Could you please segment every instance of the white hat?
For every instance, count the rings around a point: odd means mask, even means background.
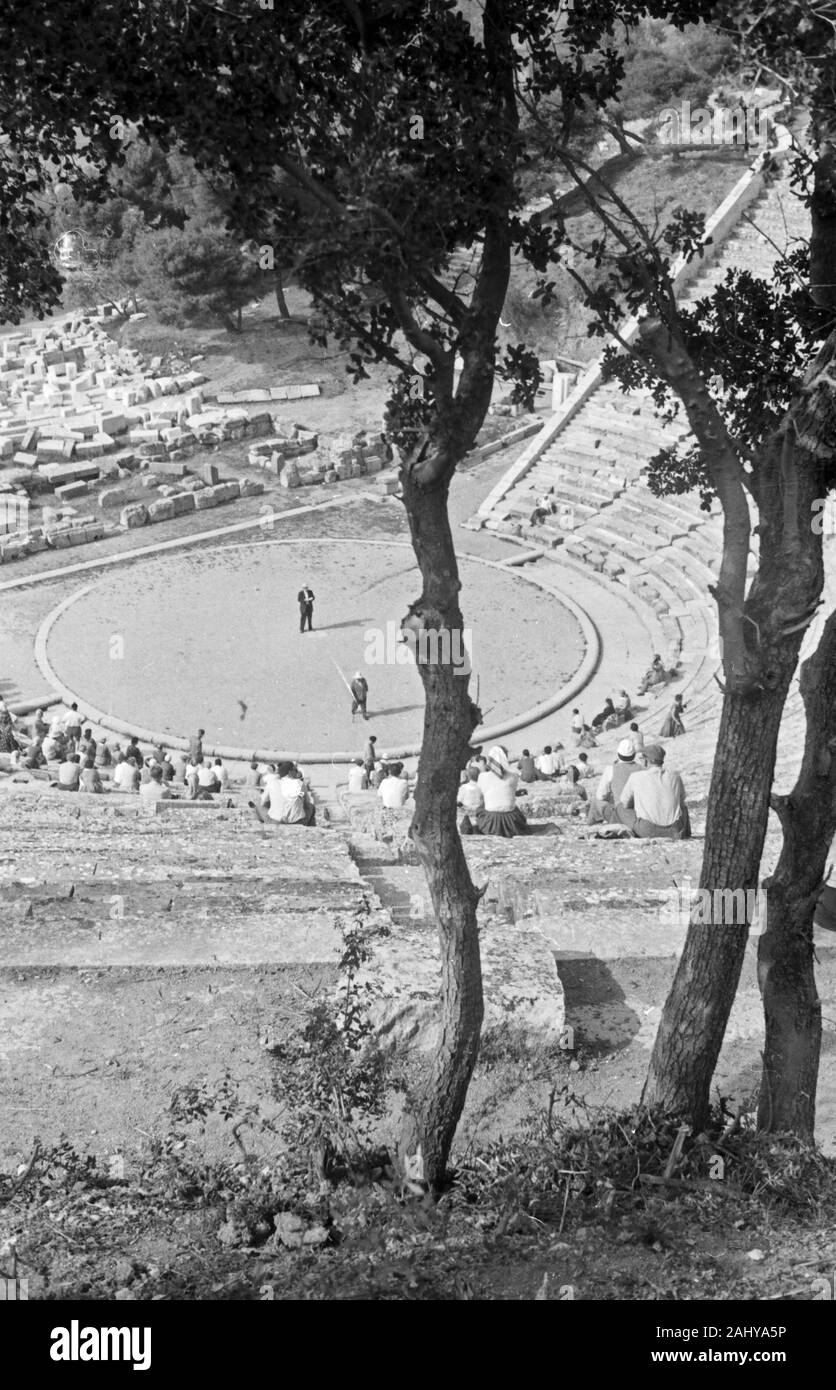
[[[635,749],[631,739],[624,739],[619,744],[617,748],[617,755],[620,760],[627,761],[635,760]]]

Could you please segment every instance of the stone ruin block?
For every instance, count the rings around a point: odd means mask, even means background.
[[[121,489],[115,487],[103,489],[98,498],[99,507],[103,509],[110,508],[121,508],[126,506],[128,502],[127,494]]]
[[[173,505],[175,518],[193,512],[196,505],[196,495],[192,492],[178,492],[169,499]]]
[[[52,461],[59,461],[63,459],[63,451],[64,441],[59,438],[40,438],[37,444],[36,450],[38,459],[45,462]]]
[[[240,485],[238,480],[228,480],[215,485],[210,489],[218,503],[223,503],[237,499],[240,495]]]
[[[240,481],[240,497],[260,495],[264,493],[264,483],[259,480],[255,480],[248,478],[242,478]]]
[[[218,499],[214,496],[214,487],[205,487],[200,491],[195,493],[195,509],[198,511],[213,508],[218,504]]]
[[[175,514],[173,499],[169,498],[164,498],[151,503],[148,508],[148,518],[151,523],[155,523],[168,520],[174,518]]]
[[[338,480],[338,475],[335,469],[331,468],[325,472],[324,479],[325,483],[330,484],[336,483]]]
[[[119,525],[125,529],[135,529],[145,525],[148,520],[148,512],[146,506],[140,503],[131,503],[123,508],[120,514]]]
[[[63,500],[70,500],[87,494],[89,490],[88,482],[82,481],[67,483],[56,486],[54,490],[56,496]]]

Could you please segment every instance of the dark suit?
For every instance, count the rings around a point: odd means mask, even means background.
[[[304,632],[307,624],[307,630],[312,630],[312,623],[314,596],[312,590],[306,588],[299,591],[298,600],[300,607],[300,632]]]

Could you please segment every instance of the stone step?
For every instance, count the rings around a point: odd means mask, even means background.
[[[655,449],[669,443],[675,443],[684,431],[680,428],[665,425],[655,416],[648,418],[644,415],[639,417],[625,416],[620,412],[611,410],[604,404],[598,405],[594,395],[582,408],[579,417],[595,426],[603,428],[621,444],[622,438],[638,440],[646,444],[651,442]]]
[[[556,498],[563,498],[592,506],[608,506],[618,494],[618,489],[608,490],[596,483],[595,477],[576,474],[567,475],[556,468],[536,470],[536,494],[541,495],[552,493]]]
[[[559,460],[566,456],[582,461],[587,458],[595,467],[605,467],[609,464],[615,465],[618,460],[618,454],[615,448],[610,446],[604,436],[573,421],[557,437],[556,441],[544,453],[543,457],[552,457]]]

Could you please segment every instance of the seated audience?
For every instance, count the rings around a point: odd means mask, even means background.
[[[615,713],[615,708],[612,699],[608,697],[605,702],[604,708],[592,718],[592,730],[601,730],[605,724]]]
[[[56,784],[59,790],[77,792],[80,784],[80,758],[78,754],[68,754],[58,767],[58,780]]]
[[[20,751],[20,746],[14,730],[14,719],[10,712],[5,708],[0,711],[0,753],[15,754]]]
[[[80,791],[97,794],[103,793],[103,787],[100,775],[95,766],[95,754],[88,754],[81,769],[80,782]]]
[[[138,790],[140,783],[140,774],[136,763],[133,758],[124,754],[120,755],[121,760],[116,764],[112,778],[114,789],[126,793],[132,793]]]
[[[362,792],[367,790],[369,786],[368,776],[362,758],[356,758],[349,770],[348,779],[348,792],[352,794]]]
[[[30,770],[42,768],[46,766],[46,759],[43,752],[41,737],[33,737],[25,753],[23,760],[23,766]]]
[[[199,755],[197,761],[197,796],[205,799],[221,790],[221,785],[213,767],[204,759],[203,755]]]
[[[637,723],[631,722],[626,738],[632,743],[636,755],[644,750],[644,736]]]
[[[32,739],[38,739],[42,741],[46,736],[49,731],[49,726],[44,716],[45,712],[43,708],[35,711],[34,717],[29,729],[30,735]]]
[[[67,743],[60,725],[60,718],[55,717],[51,723],[49,731],[43,742],[43,750],[44,756],[48,762],[60,762],[64,759],[67,748]]]
[[[634,772],[618,798],[617,810],[618,820],[629,828],[636,838],[652,838],[686,839],[692,836],[684,786],[679,774],[663,767],[666,751],[659,745],[647,745],[644,752],[648,765],[646,769]]]
[[[545,745],[543,752],[536,760],[537,780],[553,781],[564,773],[565,769],[562,759],[552,749],[552,745]]]
[[[229,782],[229,774],[228,770],[220,757],[216,757],[213,766],[214,775],[219,784],[220,790],[223,791],[227,789]]]
[[[315,826],[315,806],[309,788],[293,763],[281,762],[276,769],[267,775],[260,805],[254,802],[248,803],[261,823],[299,824],[307,826]]]
[[[524,783],[529,784],[537,780],[537,769],[534,758],[531,756],[530,751],[526,748],[522,752],[519,762],[519,780]]]
[[[173,798],[171,790],[164,783],[162,766],[155,761],[150,767],[148,781],[142,784],[139,790],[140,799],[143,804],[152,803]]]
[[[462,834],[473,833],[502,836],[507,838],[529,833],[529,827],[523,812],[515,803],[518,775],[510,770],[507,751],[502,745],[496,745],[489,750],[486,768],[478,777],[478,786],[483,795],[484,805],[483,810],[464,815],[460,829]]]
[[[660,655],[656,654],[653,658],[651,666],[643,677],[638,689],[639,696],[645,694],[648,689],[666,682],[668,678],[668,673],[665,668]]]
[[[410,793],[408,780],[403,777],[403,765],[400,761],[389,766],[387,774],[380,783],[378,790],[378,794],[384,806],[390,809],[396,809],[405,805]]]
[[[95,760],[95,754],[97,750],[97,741],[93,736],[92,731],[89,727],[84,729],[79,742],[78,751],[81,757],[83,766],[91,752]]]
[[[245,775],[244,784],[247,789],[256,790],[260,789],[262,785],[262,773],[261,773],[258,760],[254,757],[251,761]]]
[[[483,794],[478,784],[480,773],[477,767],[471,765],[462,773],[462,781],[457,796],[457,803],[464,811],[469,816],[484,809],[484,799]]]
[[[112,763],[112,754],[108,742],[107,737],[103,736],[98,743],[95,754],[95,765],[100,768],[105,767],[110,767]]]
[[[601,775],[595,794],[590,800],[587,817],[587,824],[610,823],[616,819],[616,805],[623,789],[629,779],[635,772],[635,752],[632,742],[628,739],[624,739],[618,744],[616,760],[606,767]]]

